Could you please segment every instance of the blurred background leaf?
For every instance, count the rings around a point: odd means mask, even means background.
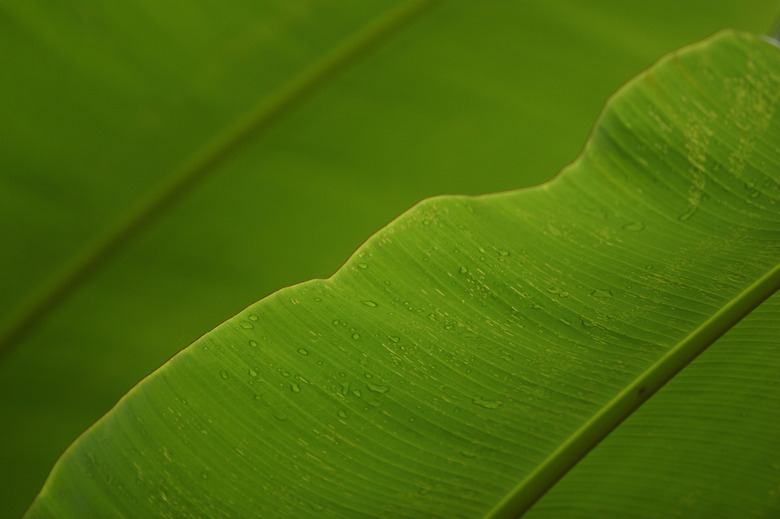
[[[434,7],[326,84],[193,189],[37,323],[0,364],[0,503],[11,518],[22,514],[63,449],[137,381],[204,332],[256,300],[285,285],[331,274],[366,237],[424,196],[446,193],[478,194],[517,188],[545,181],[576,156],[608,94],[663,54],[726,27],[759,32],[769,31],[780,12],[778,1],[717,2],[666,0],[649,3],[556,1],[474,2],[455,0]],[[2,213],[0,310],[5,316],[163,182],[173,170],[250,109],[371,22],[391,11],[399,2],[238,2],[103,2],[88,0],[74,4],[27,0],[6,0],[0,7],[0,209]]]

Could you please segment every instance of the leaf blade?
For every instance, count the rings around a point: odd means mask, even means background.
[[[333,438],[316,440],[319,447],[330,446],[324,451],[345,463],[355,463],[373,476],[351,475],[355,485],[365,477],[389,480],[388,488],[373,487],[371,498],[352,488],[351,503],[334,503],[329,497],[337,482],[327,479],[327,468],[298,460],[297,449],[274,443],[301,466],[291,470],[276,467],[285,484],[297,489],[293,494],[311,489],[316,499],[324,499],[331,513],[375,513],[377,504],[386,511],[407,515],[421,512],[441,515],[477,512],[510,481],[490,467],[497,462],[499,466],[511,466],[515,474],[520,468],[539,466],[545,451],[556,442],[526,429],[526,453],[518,455],[517,444],[513,450],[510,431],[522,431],[521,425],[530,415],[528,406],[538,397],[535,384],[549,379],[550,373],[557,373],[556,403],[574,411],[562,421],[589,416],[582,408],[598,409],[609,401],[604,392],[616,379],[595,380],[587,376],[583,363],[591,368],[598,359],[584,356],[582,345],[571,337],[580,337],[584,333],[598,344],[607,344],[610,340],[628,341],[635,350],[622,360],[632,365],[629,372],[641,373],[642,362],[664,355],[664,346],[674,346],[670,333],[678,330],[657,327],[656,334],[668,342],[660,345],[627,333],[622,327],[634,324],[626,316],[609,324],[589,326],[586,319],[602,316],[598,309],[603,305],[591,300],[586,306],[583,302],[588,294],[594,299],[621,297],[617,287],[583,290],[561,276],[567,260],[555,261],[555,256],[532,240],[513,241],[512,236],[528,236],[528,231],[547,229],[552,236],[563,236],[556,253],[580,246],[568,234],[573,230],[564,226],[557,229],[545,221],[554,215],[539,212],[536,215],[527,212],[535,207],[559,207],[561,199],[571,199],[571,192],[583,180],[593,181],[595,168],[587,175],[575,169],[546,186],[520,193],[479,198],[449,198],[425,202],[364,245],[355,257],[329,281],[316,281],[280,292],[261,303],[264,314],[252,308],[219,328],[178,356],[135,390],[92,431],[111,430],[109,420],[124,420],[115,430],[139,428],[126,420],[136,413],[126,408],[162,393],[176,394],[175,378],[196,376],[187,383],[177,382],[210,405],[204,405],[205,410],[229,405],[237,405],[232,423],[253,440],[249,443],[256,447],[269,440],[253,435],[239,419],[247,405],[218,403],[195,389],[200,377],[207,374],[232,385],[223,389],[225,395],[248,398],[250,384],[257,374],[265,375],[262,378],[269,383],[268,396],[260,395],[268,417],[258,421],[277,434],[284,434],[285,427],[292,427],[286,434],[300,434],[301,424],[292,425],[298,417],[309,416],[317,430],[338,432]],[[624,218],[643,208],[621,208],[619,221],[607,227],[607,242],[590,241],[592,245],[620,245],[629,257],[647,241],[636,238],[636,232],[653,232],[650,219],[644,219],[641,228]],[[747,274],[739,281],[743,284],[777,254],[766,234],[773,235],[772,227],[767,229],[755,225],[749,239],[755,254],[752,265],[729,260]],[[389,323],[392,334],[378,338],[373,331],[359,329],[356,325],[344,328],[344,318],[329,319],[335,310],[330,309],[309,312],[303,321],[300,316],[306,306],[316,307],[330,302],[360,323],[380,310],[387,312],[380,321]],[[449,358],[456,368],[447,365],[448,353],[425,344],[425,334],[437,330],[433,337],[443,346],[452,330],[462,337],[449,345],[455,352],[470,352],[482,357],[473,360],[479,367],[473,376],[469,363]],[[388,293],[386,277],[404,263],[420,282],[428,280],[422,295],[404,280],[398,280],[399,289],[394,289],[410,299],[396,301]],[[259,329],[272,336],[270,343],[298,345],[299,347],[266,351],[259,357],[264,359],[263,366],[247,367],[246,361],[255,355],[251,341],[242,346],[234,344],[238,339],[261,338]],[[198,502],[199,496],[169,487],[164,491],[172,494],[154,494],[150,499],[163,510],[176,504],[176,513],[182,513],[182,503]],[[500,342],[525,333],[513,318],[532,322],[536,329],[532,336],[542,343],[529,347],[514,342],[514,349],[500,350]],[[318,356],[322,365],[334,361],[322,356],[324,354],[342,357],[337,365],[351,366],[346,387],[333,385],[344,376],[328,372],[329,368],[303,367]],[[283,494],[282,508],[274,511],[289,514],[323,512],[325,504],[296,502],[292,496]],[[565,318],[571,311],[580,310],[584,316],[578,331],[559,326],[557,332],[563,333],[552,340],[543,337],[545,333],[557,334],[550,321]],[[686,272],[665,272],[666,279],[634,278],[657,291],[661,286],[677,284],[685,289]],[[561,417],[549,409],[533,408],[533,418],[558,435],[560,442]],[[533,258],[556,276],[517,277],[517,272],[527,268],[514,257]],[[423,437],[397,416],[428,422],[422,429],[448,438],[449,445],[438,445]],[[248,499],[240,513],[250,513],[261,502],[278,502],[281,486],[266,497],[272,501],[263,501],[263,497],[251,495],[247,487],[238,494]],[[742,45],[754,50],[756,41],[743,36],[727,36],[712,41],[713,46],[724,45],[732,50]],[[352,451],[346,458],[337,454],[338,450],[328,443],[340,434],[351,434]],[[470,441],[485,441],[486,433],[490,443],[487,455],[461,451],[462,458],[453,459],[454,450],[467,449]],[[524,382],[525,401],[500,396],[508,381]],[[154,422],[160,431],[184,425],[182,411],[168,408],[174,416]],[[164,451],[155,461],[184,477],[182,461]],[[684,237],[690,241],[694,236],[700,250],[714,254],[711,238],[702,239],[701,225]],[[321,476],[322,482],[295,483],[294,473],[302,466]],[[512,303],[529,300],[518,289],[534,292],[532,298],[555,310],[552,312],[533,302],[519,314]],[[486,279],[492,271],[528,283],[522,286],[506,282],[494,286]],[[690,252],[690,245],[677,235],[655,245],[674,245],[675,253]],[[644,300],[642,304],[662,316],[662,310],[676,307],[662,299]],[[458,252],[438,253],[437,244],[470,249],[467,267]],[[726,302],[726,309],[735,295],[745,291],[735,289],[737,285],[723,289],[715,299]],[[527,218],[509,220],[513,223],[501,228],[510,235],[496,237],[495,222],[506,221],[507,215],[525,215]],[[222,429],[223,437],[238,444],[233,455],[244,457],[243,439]],[[529,362],[540,370],[522,376],[503,365],[514,362],[515,370]],[[592,226],[593,212],[583,211],[589,202],[577,202],[577,214]],[[289,325],[296,321],[300,327],[309,327],[309,346]],[[462,470],[466,467],[491,481],[479,484],[474,478],[464,477]],[[567,380],[561,380],[561,372],[579,381],[578,392],[572,393]],[[416,240],[401,242],[397,247],[393,242],[395,233],[417,236]],[[367,368],[372,360],[364,358],[370,350],[382,360],[372,369]],[[96,472],[105,471],[87,458],[73,466],[93,467]],[[242,459],[229,461],[249,474],[255,473]],[[418,351],[414,355],[392,346],[407,342]],[[444,279],[455,279],[456,273],[462,276],[448,288],[436,274],[447,273]],[[372,412],[371,407],[393,409],[366,418],[360,412]],[[558,350],[554,362],[538,356],[541,352]],[[102,485],[83,481],[77,485],[81,492],[87,485],[99,492]],[[207,357],[216,354],[222,367],[216,374],[213,359]],[[679,304],[680,294],[659,292]],[[402,321],[393,316],[402,309],[410,312]],[[296,395],[311,391],[312,396],[303,403]],[[372,256],[384,254],[390,269]],[[697,171],[686,172],[696,188]],[[287,372],[284,363],[296,366],[300,373]],[[82,449],[91,442],[80,440],[72,449]],[[446,291],[461,293],[461,298],[446,298]],[[595,241],[601,231],[595,225],[590,239]],[[432,298],[440,298],[437,307],[425,306]],[[215,473],[226,470],[217,464],[210,466]],[[618,276],[610,281],[631,280],[631,276]],[[492,244],[491,249],[479,246],[483,239]],[[207,353],[209,348],[225,348],[220,353]],[[622,182],[609,186],[623,192]],[[63,483],[56,467],[52,477]],[[524,362],[517,364],[513,356],[524,356]],[[464,346],[463,342],[477,341],[477,346]],[[409,502],[399,503],[398,497],[403,494]],[[464,418],[456,419],[453,413],[455,408]],[[703,308],[719,308],[710,301]],[[681,162],[695,167],[689,157]],[[733,237],[745,230],[731,229]],[[251,463],[261,463],[255,452]],[[517,250],[518,243],[528,248],[528,251]],[[439,467],[437,463],[447,461],[451,466]],[[438,235],[440,239],[431,241],[429,234]],[[483,319],[484,323],[469,322],[469,319]],[[586,153],[583,156],[590,161],[595,155]],[[740,236],[739,244],[744,246],[747,239]],[[591,254],[601,261],[605,254]],[[468,230],[457,226],[470,222]],[[403,431],[407,440],[395,436]],[[358,424],[349,426],[349,416]],[[291,425],[279,426],[277,422],[290,422]],[[373,433],[362,433],[373,425]],[[187,419],[198,420],[197,412]],[[660,259],[660,249],[655,251],[655,258]],[[439,395],[439,383],[446,396]],[[430,272],[425,264],[436,265]],[[98,443],[112,440],[104,436]],[[558,280],[553,286],[540,286]],[[232,381],[235,375],[245,381]],[[717,257],[721,267],[725,258]],[[430,307],[431,313],[424,315],[426,307]],[[682,323],[690,327],[690,318]],[[49,491],[45,487],[42,502]],[[776,268],[771,279],[776,282]],[[542,376],[534,382],[529,377]],[[192,363],[187,370],[180,366]],[[228,484],[222,491],[231,492]],[[72,450],[67,455],[74,461]],[[690,196],[681,197],[690,203]],[[266,463],[263,470],[272,470]],[[403,376],[393,370],[395,365]],[[471,215],[480,214],[478,221]],[[664,222],[663,217],[652,223]],[[559,303],[571,297],[571,302]],[[576,272],[585,275],[583,268]],[[501,412],[504,419],[496,418]],[[86,433],[99,436],[99,432]],[[750,204],[749,194],[744,195]]]

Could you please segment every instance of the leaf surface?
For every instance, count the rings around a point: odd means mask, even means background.
[[[301,104],[153,220],[99,268],[92,268],[57,305],[38,315],[8,355],[7,344],[0,347],[0,467],[0,501],[7,516],[18,517],[31,502],[60,453],[138,381],[181,348],[245,306],[281,286],[332,273],[365,238],[421,198],[440,193],[488,193],[543,182],[575,157],[607,95],[658,57],[726,26],[761,33],[778,15],[777,0],[746,0],[741,3],[663,0],[640,4],[615,1],[443,2],[318,89]],[[242,0],[157,3],[139,0],[109,4],[99,0],[70,3],[4,0],[0,9],[0,170],[2,286],[0,292],[1,336],[8,330],[31,294],[40,294],[62,279],[62,267],[83,255],[167,184],[176,168],[192,159],[256,105],[276,94],[355,35],[394,12],[398,3],[351,1],[246,2]]]
[[[537,188],[483,197],[440,197],[423,202],[371,238],[332,278],[304,283],[273,294],[212,331],[143,381],[64,454],[28,516],[246,516],[510,517],[526,509],[562,474],[655,390],[778,288],[778,118],[774,116],[780,90],[780,50],[758,37],[727,33],[667,58],[613,97],[579,159],[555,180]]]

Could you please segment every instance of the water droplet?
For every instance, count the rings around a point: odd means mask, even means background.
[[[592,291],[590,295],[597,298],[608,298],[612,296],[614,294],[608,289],[596,289]]]
[[[357,265],[359,269],[364,270],[368,268],[368,264],[364,263],[358,263]]]
[[[692,217],[695,213],[697,210],[697,206],[691,206],[683,213],[678,216],[679,221],[686,221]]]
[[[467,267],[463,266],[459,268],[459,273],[464,274],[468,273],[469,271]]]
[[[209,478],[209,471],[203,471],[202,473],[201,471],[200,477],[204,480]]]
[[[643,230],[645,226],[643,222],[633,222],[623,226],[623,229],[630,231],[634,231],[635,232]]]
[[[290,376],[290,372],[287,371],[282,369],[278,369],[277,371],[283,376],[285,377],[289,377]]]
[[[569,296],[568,292],[563,291],[556,287],[552,287],[547,289],[548,293],[554,294],[561,298],[565,298],[569,297]]]
[[[370,300],[366,300],[361,302],[366,306],[374,308],[378,306],[376,302]]]
[[[505,257],[510,255],[510,252],[505,250],[498,250],[499,255]]]
[[[423,220],[423,222],[422,222],[424,226],[429,226],[431,222],[428,220]]]
[[[341,418],[345,418],[348,416],[346,412],[342,410],[339,410],[337,413],[337,415]]]
[[[342,396],[346,396],[349,392],[350,385],[349,382],[346,382],[341,385],[341,390],[340,392]]]
[[[448,330],[448,331],[453,329],[454,327],[454,325],[450,323],[443,325],[443,329]]]
[[[310,354],[309,353],[305,348],[298,348],[297,351],[300,355],[306,356]]]
[[[352,337],[352,339],[356,340],[360,339],[361,335],[357,333],[353,333],[351,337]]]
[[[279,421],[286,421],[288,418],[284,413],[277,411],[275,411],[271,414]]]
[[[389,336],[389,340],[394,343],[398,343],[400,340],[400,338],[396,336]]]
[[[259,317],[257,315],[253,314],[252,314],[248,316],[249,320],[254,321],[258,321]]]
[[[530,308],[535,309],[542,309],[543,307],[541,305],[534,303],[530,305]]]
[[[258,347],[258,343],[256,341],[252,340],[250,340],[249,343],[250,346],[256,348]]]
[[[484,399],[480,397],[481,398],[476,398],[472,399],[472,404],[488,409],[495,409],[501,407],[502,403],[501,401],[493,401]]]
[[[595,327],[596,325],[594,322],[584,318],[582,318],[581,321],[581,323],[584,327],[591,328]]]
[[[735,283],[740,283],[744,282],[747,278],[744,276],[738,273],[731,272],[726,275],[727,279]]]
[[[352,394],[357,397],[360,398],[362,395],[361,391],[356,389],[352,391]]]
[[[378,407],[381,406],[381,402],[374,400],[368,400],[367,402],[370,406],[374,407]]]
[[[248,374],[253,377],[258,377],[258,373],[254,370],[250,368],[248,371]]]
[[[290,386],[292,392],[298,393],[302,390],[301,389],[298,383],[291,383]]]
[[[223,379],[227,379],[228,377],[228,372],[225,370],[220,370],[220,377]]]
[[[240,321],[240,327],[244,329],[253,329],[254,327],[255,326],[251,323],[247,321]]]
[[[389,389],[389,387],[381,385],[369,384],[367,384],[367,387],[370,391],[381,394],[386,393]]]
[[[759,197],[760,195],[760,191],[756,190],[752,190],[749,194],[750,198],[752,198],[754,199]]]

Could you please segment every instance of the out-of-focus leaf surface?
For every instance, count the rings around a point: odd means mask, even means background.
[[[655,2],[646,6],[619,2],[524,2],[493,4],[454,1],[439,6],[333,81],[194,191],[39,323],[0,368],[1,504],[10,517],[20,515],[62,449],[134,383],[186,343],[257,298],[284,285],[332,273],[350,251],[378,227],[422,197],[445,192],[478,193],[515,188],[545,180],[574,157],[606,95],[661,54],[726,26],[762,32],[777,16],[777,2]],[[383,16],[395,4],[367,2],[178,2],[66,3],[8,0],[0,4],[0,213],[5,223],[0,229],[2,278],[0,310],[5,315],[144,196],[177,166],[252,106],[375,18]]]
[[[614,95],[598,121],[581,156],[555,180],[535,188],[482,197],[441,196],[422,202],[370,238],[332,278],[295,285],[265,298],[205,335],[135,387],[117,406],[70,447],[56,465],[27,517],[282,517],[513,518],[526,509],[652,393],[780,287],[780,146],[780,50],[756,35],[726,32],[668,56]],[[746,321],[715,351],[716,373],[706,358],[638,420],[654,419],[659,439],[643,443],[631,430],[617,437],[619,449],[592,462],[636,485],[568,487],[580,500],[563,499],[569,516],[604,512],[591,506],[608,502],[611,514],[655,518],[676,513],[723,518],[731,511],[757,518],[778,513],[776,488],[778,401],[771,366],[777,344],[766,339],[779,329],[764,313]],[[730,392],[723,408],[695,404],[697,395],[720,388]],[[703,415],[723,432],[692,447]],[[679,452],[665,464],[649,462],[649,447]],[[675,487],[647,503],[645,484]],[[739,382],[754,364],[759,378],[746,385]],[[719,456],[718,449],[733,445],[742,454]],[[554,517],[561,503],[548,505]]]

